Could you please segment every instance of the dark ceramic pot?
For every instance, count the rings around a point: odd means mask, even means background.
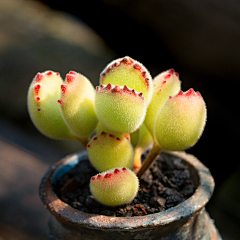
[[[48,239],[75,240],[84,239],[93,240],[104,239],[124,240],[128,239],[169,240],[220,240],[221,238],[213,222],[204,208],[212,195],[214,187],[214,181],[208,169],[195,157],[184,152],[180,152],[168,153],[182,158],[188,164],[192,177],[197,188],[195,192],[190,198],[176,206],[165,211],[144,216],[132,217],[111,217],[93,214],[88,214],[75,209],[60,200],[53,191],[53,186],[58,178],[75,166],[87,153],[85,151],[78,154],[70,155],[53,165],[47,172],[42,181],[40,187],[40,197],[44,205],[50,211],[51,215],[48,228]]]

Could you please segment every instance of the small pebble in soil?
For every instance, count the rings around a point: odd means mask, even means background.
[[[67,203],[74,208],[87,213],[99,214],[108,216],[125,217],[141,216],[155,213],[163,211],[175,206],[187,199],[193,194],[195,190],[193,182],[186,164],[179,158],[162,152],[161,154],[149,170],[144,175],[140,181],[140,187],[137,195],[131,203],[116,207],[107,207],[98,202],[91,194],[89,188],[90,177],[98,173],[91,165],[88,159],[83,160],[70,171],[59,179],[58,180],[55,186],[55,191],[61,200]]]

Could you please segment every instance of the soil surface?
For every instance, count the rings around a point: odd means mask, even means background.
[[[88,213],[99,214],[109,216],[125,217],[140,216],[160,212],[175,206],[182,202],[193,194],[195,190],[193,182],[186,164],[179,158],[162,152],[158,158],[149,170],[145,173],[140,181],[140,187],[137,195],[132,202],[119,207],[107,207],[96,201],[94,197],[90,192],[89,187],[90,178],[98,173],[91,165],[88,159],[83,160],[70,171],[58,180],[55,187],[55,191],[61,200],[67,203],[78,210]]]

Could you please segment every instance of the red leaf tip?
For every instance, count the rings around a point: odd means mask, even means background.
[[[201,97],[201,94],[199,92],[195,92],[193,88],[192,88],[187,91],[185,92],[181,91],[174,97],[183,96],[189,97],[193,96],[197,96]]]
[[[97,176],[97,179],[101,179],[102,177],[101,173],[100,175],[99,173]]]
[[[105,178],[110,178],[114,175],[111,173],[106,173],[104,177]]]
[[[195,95],[195,90],[194,92],[193,88],[189,89],[186,93],[186,97],[187,96]]]
[[[63,95],[65,94],[67,89],[67,85],[63,85],[65,84],[61,85],[62,96]]]
[[[51,71],[49,71],[45,74],[49,76],[53,74],[53,72]]]
[[[60,98],[57,102],[62,106],[63,104],[63,100],[61,99]]]
[[[36,77],[35,81],[38,82],[39,82],[44,78],[43,74],[39,73],[36,75]]]
[[[75,78],[76,77],[72,75],[74,74],[67,74],[66,77],[66,82],[69,83],[73,82]]]
[[[173,74],[168,74],[164,76],[164,79],[170,78],[172,75]]]
[[[34,91],[35,95],[38,95],[39,93],[40,88],[41,88],[40,84],[38,84],[34,86]]]

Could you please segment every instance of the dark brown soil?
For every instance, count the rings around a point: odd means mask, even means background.
[[[83,160],[70,171],[58,180],[55,187],[55,191],[61,200],[67,203],[73,207],[84,212],[112,216],[123,217],[140,216],[160,212],[175,206],[182,202],[193,194],[195,190],[187,165],[179,158],[170,155],[166,153],[162,153],[150,169],[144,175],[140,182],[140,187],[137,196],[131,203],[118,207],[107,207],[97,202],[90,192],[89,187],[90,177],[98,173],[91,165],[87,159]]]

